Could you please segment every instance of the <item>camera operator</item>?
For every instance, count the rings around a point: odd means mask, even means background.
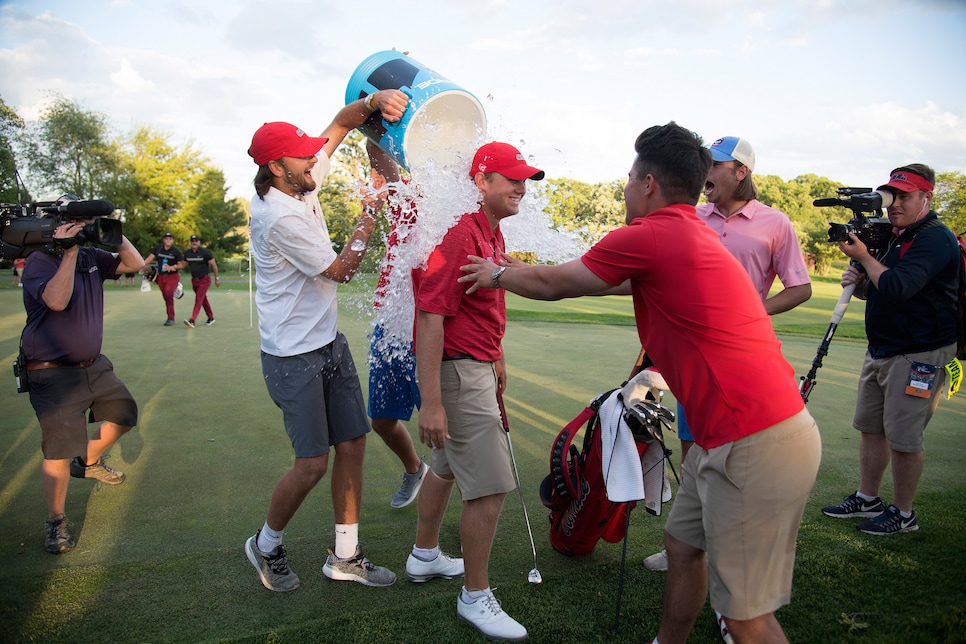
[[[180,281],[179,270],[185,267],[187,263],[181,250],[174,245],[174,239],[172,233],[168,232],[164,234],[162,242],[156,245],[144,260],[145,267],[156,263],[157,273],[156,282],[162,294],[165,303],[167,316],[164,326],[172,326],[175,322],[174,318],[175,314],[174,304],[175,292]]]
[[[75,544],[68,531],[70,523],[65,516],[66,496],[70,477],[95,479],[112,486],[124,482],[124,474],[105,465],[103,454],[137,422],[137,405],[129,391],[114,373],[112,363],[101,353],[104,312],[103,282],[121,273],[140,270],[143,265],[141,255],[123,235],[116,253],[75,245],[64,248],[62,257],[34,251],[30,256],[23,271],[24,300],[28,320],[20,340],[30,400],[42,429],[42,477],[47,510],[45,545],[48,552],[58,554],[71,550]],[[53,236],[55,240],[72,240],[91,219],[74,220],[57,227]],[[84,414],[89,410],[91,422],[101,421],[100,425],[89,438]]]
[[[869,345],[860,376],[853,427],[861,432],[859,489],[838,505],[822,508],[825,515],[837,518],[867,518],[856,527],[871,535],[894,534],[919,530],[913,502],[924,464],[924,430],[938,404],[944,378],[944,366],[954,357],[956,348],[956,293],[960,258],[956,239],[930,208],[936,173],[926,165],[914,164],[892,170],[889,182],[877,189],[893,192],[895,199],[886,210],[896,236],[876,259],[855,233],[849,233],[850,241],[839,241],[839,248],[863,270],[853,265],[842,276],[842,286],[856,285],[856,295],[866,299],[865,325]],[[878,495],[883,475],[891,460],[894,488],[893,503],[886,507]]]

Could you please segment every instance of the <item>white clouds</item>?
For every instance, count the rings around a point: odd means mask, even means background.
[[[111,81],[117,86],[120,91],[127,93],[139,93],[145,91],[152,90],[156,87],[152,82],[145,80],[137,71],[133,69],[129,60],[125,58],[120,61],[120,70],[110,74]]]
[[[99,9],[87,3],[46,0],[51,12],[33,13],[31,3],[0,6],[0,89],[4,100],[26,118],[35,118],[47,90],[55,90],[86,108],[103,112],[120,131],[146,123],[172,134],[176,143],[190,141],[225,172],[234,194],[248,197],[254,168],[244,152],[254,129],[266,120],[288,120],[314,132],[322,129],[342,106],[346,82],[358,63],[373,52],[396,46],[484,100],[494,136],[517,142],[551,175],[598,182],[623,177],[631,160],[633,139],[644,127],[673,120],[699,132],[708,141],[727,133],[744,136],[754,143],[762,172],[788,178],[812,172],[845,182],[877,177],[913,155],[941,170],[966,170],[966,88],[958,82],[965,54],[966,6],[938,0],[915,8],[890,0],[800,0],[785,3],[751,0],[735,10],[714,0],[594,0],[591,10],[584,0],[491,1],[485,4],[463,0],[369,0],[364,11],[305,0],[209,0],[203,4],[172,0],[161,3],[115,2]],[[918,89],[898,95],[890,83],[868,79],[892,78],[897,58],[891,45],[916,32],[915,46]]]

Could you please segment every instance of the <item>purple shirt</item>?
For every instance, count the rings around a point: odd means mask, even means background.
[[[121,261],[118,255],[96,248],[84,247],[79,249],[72,297],[64,311],[53,311],[44,304],[42,295],[49,281],[55,274],[63,259],[37,251],[29,256],[23,273],[24,303],[27,314],[27,321],[22,337],[22,345],[25,357],[29,362],[48,361],[75,364],[94,359],[100,354],[103,336],[104,302],[103,281],[113,279]]]
[[[785,288],[811,283],[804,257],[792,224],[785,214],[753,199],[727,218],[720,212],[715,204],[706,204],[696,207],[697,214],[718,236],[723,245],[734,255],[749,274],[762,300],[766,300],[776,275]]]

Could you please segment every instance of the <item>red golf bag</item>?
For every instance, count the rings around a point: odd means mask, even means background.
[[[602,469],[602,452],[599,411],[601,405],[615,390],[601,394],[559,433],[553,443],[550,458],[550,474],[543,481],[540,488],[541,500],[550,511],[550,543],[555,550],[569,556],[580,556],[591,553],[601,538],[612,544],[623,540],[628,513],[636,506],[636,502],[615,503],[608,500]],[[579,453],[574,443],[576,436],[586,422],[582,448]],[[639,457],[648,448],[644,443],[637,443]]]

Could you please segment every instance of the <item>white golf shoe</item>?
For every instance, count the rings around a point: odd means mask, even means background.
[[[461,593],[457,601],[457,613],[459,618],[473,626],[489,639],[504,641],[523,641],[527,639],[528,635],[527,629],[503,611],[498,601],[491,591],[487,591],[487,595],[472,603],[464,603]]]
[[[464,572],[464,562],[462,558],[455,558],[441,551],[433,561],[424,561],[419,559],[412,554],[409,555],[406,565],[406,577],[413,582],[420,583],[435,578],[450,579],[463,576]]]

